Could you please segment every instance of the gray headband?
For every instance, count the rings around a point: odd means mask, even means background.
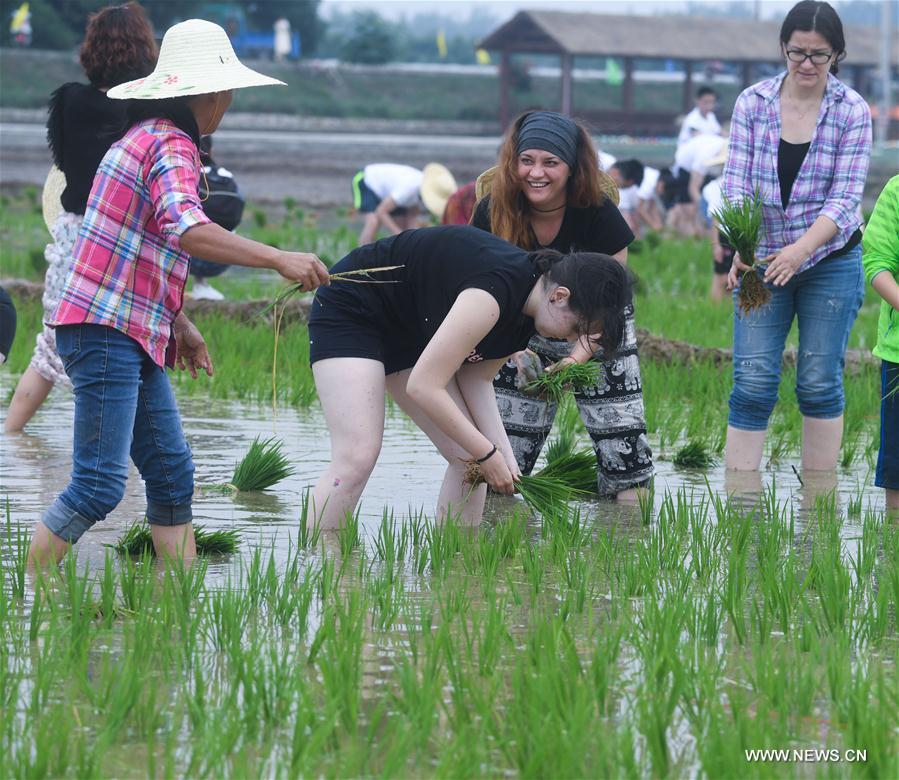
[[[538,111],[530,114],[525,118],[520,127],[518,136],[517,155],[528,149],[538,149],[556,155],[574,171],[577,164],[577,148],[578,128],[572,119],[561,114],[553,112]]]

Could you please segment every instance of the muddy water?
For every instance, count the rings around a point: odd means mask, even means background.
[[[240,529],[243,538],[242,553],[262,543],[286,554],[291,534],[295,536],[303,492],[314,482],[329,458],[328,435],[318,405],[305,409],[280,408],[274,418],[270,407],[184,397],[179,402],[187,435],[195,456],[197,489],[194,505],[195,522],[209,529]],[[12,523],[30,528],[68,480],[71,465],[72,397],[63,391],[56,391],[29,427],[28,434],[4,435],[0,460],[0,500],[8,500]],[[443,460],[422,433],[397,410],[388,413],[381,457],[363,496],[360,514],[365,536],[375,536],[385,507],[399,519],[418,510],[432,516],[443,471]],[[654,501],[657,508],[665,493],[684,487],[695,492],[697,502],[707,495],[706,478],[713,491],[740,495],[744,501],[752,501],[774,484],[779,502],[791,503],[800,517],[813,506],[815,496],[836,486],[843,511],[862,489],[862,509],[883,510],[883,492],[870,486],[872,478],[864,461],[830,479],[810,480],[807,474],[802,487],[788,460],[762,473],[760,478],[734,479],[719,466],[707,472],[684,472],[664,460],[658,462]],[[263,494],[231,494],[214,490],[214,486],[229,482],[235,464],[257,435],[280,437],[297,473]],[[79,558],[101,565],[106,545],[114,542],[135,520],[142,519],[145,503],[141,481],[133,467],[124,500],[110,516],[87,533],[78,545]],[[616,523],[639,528],[639,510],[603,500],[584,503],[584,510],[600,524]],[[495,498],[488,505],[489,520],[503,515],[516,505],[512,500]],[[848,541],[860,533],[860,517],[850,517],[843,529]],[[210,571],[222,573],[230,566],[226,559],[213,564]]]

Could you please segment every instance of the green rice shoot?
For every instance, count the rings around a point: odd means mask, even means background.
[[[771,293],[764,285],[755,264],[762,226],[762,202],[760,196],[758,192],[738,202],[732,201],[725,196],[721,208],[713,215],[726,241],[740,256],[741,261],[752,268],[743,274],[738,295],[738,301],[741,311],[746,314],[766,304],[770,299]]]
[[[699,469],[703,470],[711,468],[717,464],[717,460],[710,452],[705,442],[697,440],[691,440],[677,451],[672,460],[673,463],[676,467],[684,469]]]
[[[273,437],[263,440],[257,436],[244,457],[236,466],[229,486],[241,492],[253,492],[265,490],[295,473],[294,469],[286,455],[282,452],[283,442]]]
[[[597,477],[596,458],[594,452],[589,449],[557,455],[551,461],[547,455],[547,465],[533,476],[560,480],[577,493],[582,494],[595,493],[597,486]]]
[[[194,532],[196,547],[198,555],[206,556],[230,554],[236,552],[241,540],[241,534],[237,529],[208,531],[201,526],[195,525]],[[123,536],[119,538],[115,544],[106,545],[114,550],[117,554],[133,557],[141,557],[146,554],[155,557],[155,549],[153,544],[151,531],[148,524],[136,522],[130,526]]]
[[[576,392],[596,384],[601,368],[600,364],[595,361],[590,361],[582,364],[574,363],[554,371],[546,371],[542,373],[525,387],[525,392],[533,395],[537,395],[551,401],[559,403],[568,392]]]

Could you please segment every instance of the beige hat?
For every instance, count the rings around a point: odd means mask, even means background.
[[[429,163],[422,171],[423,175],[420,190],[421,199],[426,207],[438,220],[442,218],[448,201],[457,188],[456,182],[451,172],[444,166],[438,163]]]
[[[225,30],[216,24],[201,19],[191,19],[172,26],[164,35],[156,67],[149,76],[121,84],[109,90],[107,96],[114,99],[158,99],[203,94],[263,85],[285,85],[282,81],[263,75],[241,64],[237,58]]]
[[[495,177],[498,170],[498,166],[494,166],[484,172],[476,179],[476,200],[479,201],[490,194]],[[607,197],[617,206],[620,200],[619,192],[617,186],[612,178],[605,171],[599,170],[602,193]]]
[[[49,232],[53,235],[53,227],[58,217],[63,210],[61,196],[66,187],[66,179],[64,173],[54,164],[49,171],[42,190],[42,212],[44,220]]]

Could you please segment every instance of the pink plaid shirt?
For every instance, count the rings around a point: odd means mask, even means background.
[[[778,151],[781,134],[780,88],[786,72],[758,83],[742,91],[734,107],[727,160],[722,179],[723,194],[732,201],[738,201],[758,190],[763,202],[763,225],[758,257],[763,258],[798,240],[820,215],[830,218],[839,228],[836,236],[818,249],[800,267],[799,272],[806,270],[834,251],[843,247],[862,222],[859,208],[870,159],[872,136],[870,110],[863,98],[829,73],[813,139],[792,189],[787,209],[783,210],[777,168]]]
[[[201,207],[198,192],[198,178],[201,165],[197,149],[189,136],[168,120],[158,119],[137,123],[105,155],[95,177],[78,239],[73,251],[74,263],[66,281],[60,302],[49,326],[87,323],[105,325],[125,333],[140,344],[157,365],[173,365],[174,349],[166,356],[171,337],[171,325],[182,306],[183,291],[189,268],[189,255],[180,249],[180,237],[188,228],[210,222]]]

